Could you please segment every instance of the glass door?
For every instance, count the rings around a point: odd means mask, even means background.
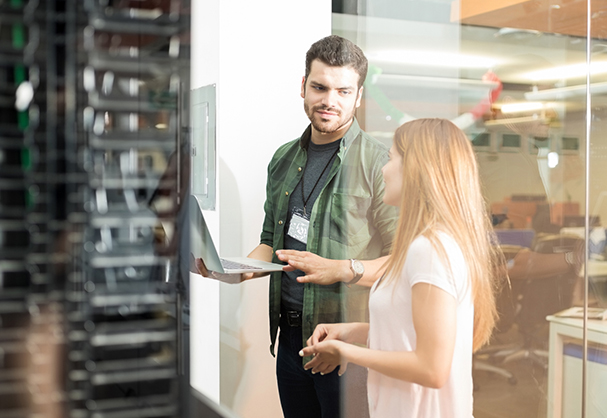
[[[607,322],[603,319],[607,303],[607,262],[605,258],[605,226],[607,222],[607,164],[605,96],[607,89],[607,4],[599,1],[544,1],[506,0],[498,2],[369,0],[356,2],[335,0],[333,4],[333,33],[348,38],[362,47],[370,62],[363,103],[357,115],[362,128],[389,146],[394,130],[403,123],[420,117],[443,117],[451,120],[466,132],[474,147],[480,167],[487,205],[490,209],[498,241],[506,256],[510,284],[497,296],[500,318],[491,343],[474,355],[474,417],[606,417],[607,405],[599,393],[607,382]]]

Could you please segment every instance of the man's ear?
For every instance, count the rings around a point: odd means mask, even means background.
[[[306,80],[305,76],[302,77],[301,92],[301,97],[304,98],[305,98],[305,84]]]
[[[358,96],[356,102],[356,108],[360,107],[361,103],[362,96],[364,87],[362,86],[361,86],[358,92]]]

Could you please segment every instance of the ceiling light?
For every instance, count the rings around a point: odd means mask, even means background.
[[[484,123],[487,127],[497,126],[525,124],[548,124],[551,122],[550,118],[544,117],[545,116],[540,117],[536,115],[530,116],[511,118],[506,118],[486,120]]]
[[[544,109],[544,104],[540,102],[521,102],[519,103],[515,103],[503,104],[500,109],[502,113],[506,114],[511,113],[516,113],[527,112]]]
[[[386,51],[380,51],[367,54],[369,61],[375,61],[413,65],[436,67],[463,68],[479,68],[488,69],[493,67],[498,63],[497,59],[486,57],[488,56],[466,55],[462,54],[431,51],[403,50],[390,50]]]
[[[518,39],[533,37],[537,37],[542,35],[542,32],[536,30],[532,30],[516,28],[500,28],[495,34],[494,32],[494,37],[498,38],[501,37],[510,37]]]
[[[585,96],[587,91],[587,86],[583,83],[582,85],[570,86],[566,87],[526,92],[524,97],[528,100],[561,100],[578,96]],[[590,93],[597,95],[607,93],[607,82],[602,82],[600,83],[594,83],[590,84]]]
[[[551,168],[555,168],[558,164],[559,160],[559,156],[558,153],[554,152],[550,152],[547,156],[548,167]]]
[[[556,80],[573,78],[586,76],[588,69],[586,62],[563,66],[553,67],[546,69],[530,72],[523,75],[526,78],[533,81],[537,81]],[[594,75],[607,73],[607,61],[603,61],[595,62],[597,61],[590,63],[590,74]]]
[[[440,89],[447,88],[460,88],[486,90],[497,88],[499,84],[497,82],[489,81],[466,79],[457,78],[437,77],[410,75],[396,74],[381,74],[376,77],[374,84],[381,86],[391,86],[398,85]]]

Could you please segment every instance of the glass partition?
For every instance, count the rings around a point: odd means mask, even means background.
[[[600,394],[607,382],[607,321],[603,320],[607,306],[607,263],[605,259],[605,224],[607,220],[607,163],[605,97],[607,90],[607,4],[597,1],[503,1],[497,2],[368,0],[355,2],[333,1],[333,33],[350,39],[363,49],[370,63],[363,102],[356,116],[364,130],[390,146],[394,130],[404,122],[421,117],[441,117],[451,119],[466,132],[474,147],[480,168],[486,201],[492,215],[497,239],[506,256],[510,282],[498,295],[499,321],[491,342],[474,355],[474,417],[606,417],[607,403]]]
[[[588,151],[586,156],[588,163],[587,177],[588,199],[587,212],[591,219],[597,219],[588,230],[587,242],[588,254],[586,273],[584,277],[586,286],[585,293],[588,310],[588,317],[600,317],[603,321],[588,319],[585,323],[585,339],[580,342],[579,336],[572,342],[570,350],[583,346],[582,355],[565,356],[563,382],[567,381],[567,373],[580,374],[580,367],[584,370],[583,393],[580,389],[574,390],[569,403],[565,403],[569,396],[569,387],[563,386],[563,404],[562,417],[570,413],[566,406],[580,402],[586,417],[597,417],[605,414],[605,401],[602,395],[607,379],[607,348],[605,312],[607,305],[607,273],[605,257],[605,227],[607,220],[607,184],[605,172],[607,120],[605,90],[601,91],[607,84],[607,46],[604,19],[607,14],[606,5],[593,2],[590,10],[592,39],[589,40],[588,51],[589,70],[586,75],[587,79],[586,93],[587,121],[587,141]],[[580,416],[575,410],[570,416]]]

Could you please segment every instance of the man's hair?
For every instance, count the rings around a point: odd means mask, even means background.
[[[352,67],[359,76],[358,89],[362,86],[366,78],[368,66],[368,62],[363,52],[357,45],[346,39],[336,35],[331,35],[316,42],[311,46],[306,55],[305,79],[307,79],[311,70],[312,62],[316,59],[330,66],[341,67]]]

